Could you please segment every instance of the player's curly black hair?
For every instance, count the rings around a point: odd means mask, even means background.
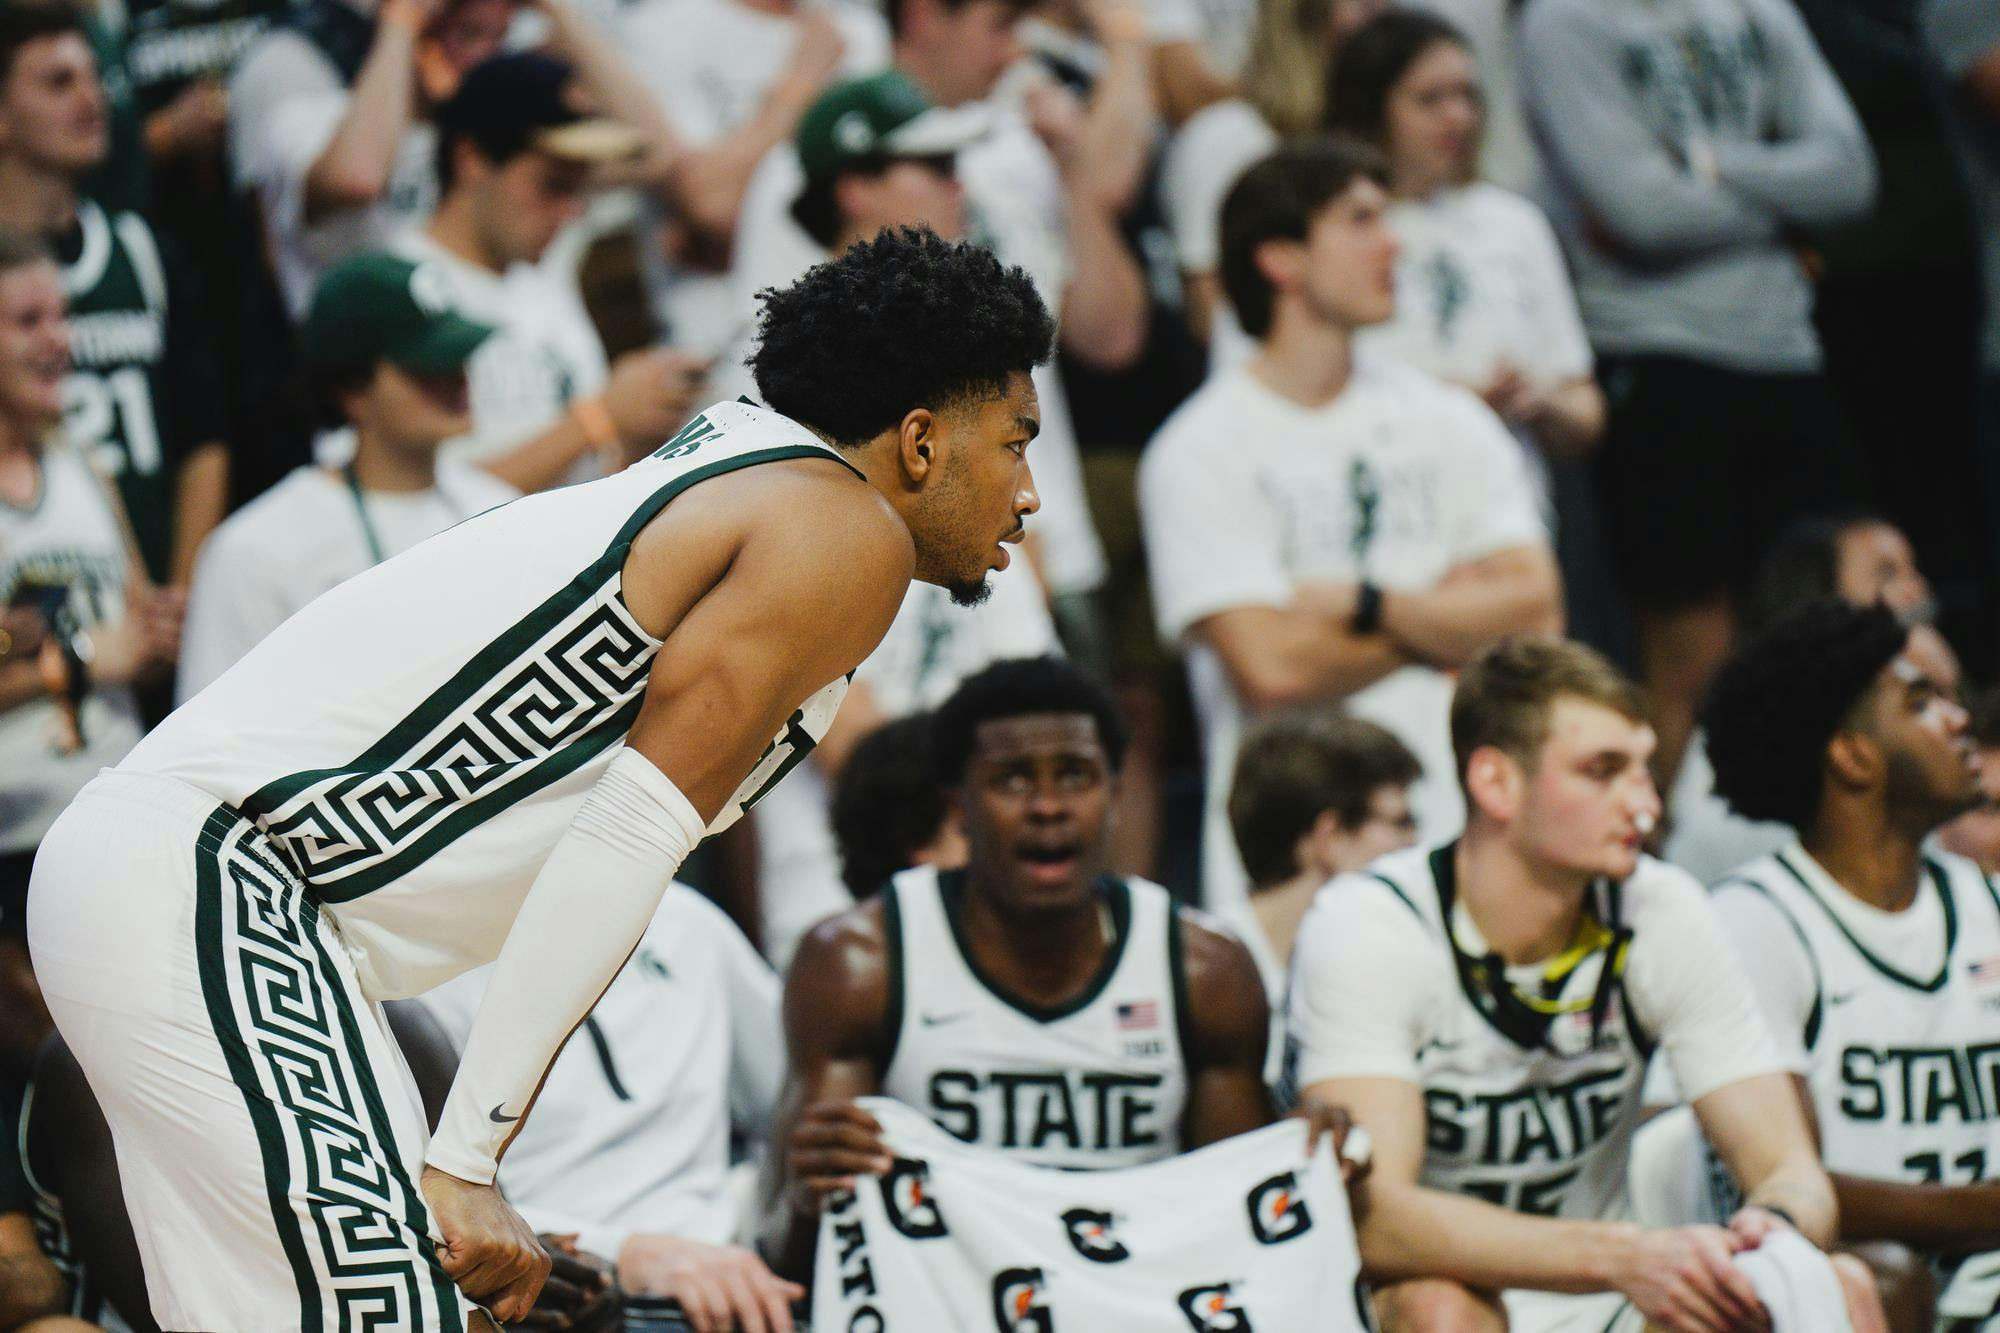
[[[1823,792],[1827,745],[1877,677],[1907,644],[1909,630],[1881,605],[1864,608],[1825,598],[1778,618],[1741,644],[1717,675],[1703,716],[1716,789],[1736,812],[1749,819],[1780,821],[1804,833],[1818,815]]]
[[[1045,657],[999,660],[966,679],[934,714],[930,736],[933,769],[941,786],[958,787],[973,752],[978,728],[986,722],[1038,714],[1085,714],[1093,717],[1099,738],[1114,773],[1121,769],[1129,737],[1124,719],[1108,690],[1094,677],[1058,657]]]
[[[911,866],[913,854],[936,840],[947,816],[946,798],[932,768],[930,739],[932,716],[926,712],[890,721],[857,742],[841,766],[832,797],[830,819],[842,862],[842,879],[857,900],[875,892],[897,872]]]
[[[940,409],[1002,392],[1011,373],[1032,371],[1051,355],[1055,323],[1024,270],[1003,265],[989,251],[972,244],[947,242],[926,228],[887,229],[811,270],[790,287],[762,291],[758,346],[747,360],[766,405],[841,444],[858,444],[894,426],[914,407]]]

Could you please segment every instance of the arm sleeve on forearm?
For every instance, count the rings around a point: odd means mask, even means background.
[[[533,883],[505,943],[470,1035],[426,1162],[454,1176],[478,1184],[492,1183],[499,1155],[563,1042],[610,984],[652,918],[673,875],[703,834],[704,822],[675,784],[641,755],[622,749],[587,798]]]

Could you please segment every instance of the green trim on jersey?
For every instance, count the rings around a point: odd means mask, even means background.
[[[884,1020],[886,1039],[880,1070],[885,1072],[892,1066],[898,1049],[905,1012],[904,990],[906,967],[900,899],[892,879],[881,887],[880,896],[883,908],[884,958],[887,997]]]
[[[787,445],[751,451],[691,470],[663,484],[636,509],[598,559],[495,638],[356,759],[340,767],[299,772],[270,782],[243,800],[242,813],[268,831],[272,813],[321,783],[341,783],[327,795],[340,795],[368,780],[411,769],[412,751],[454,714],[510,678],[529,648],[588,605],[619,575],[637,534],[673,499],[701,481],[767,462],[830,457],[854,471],[826,445]],[[584,719],[548,753],[505,761],[503,766],[517,774],[524,765],[529,771],[500,785],[486,778],[422,833],[396,849],[359,852],[356,859],[375,858],[375,864],[320,884],[307,877],[308,889],[324,903],[350,902],[399,878],[472,829],[579,768],[628,733],[643,701],[643,694],[615,710]],[[609,697],[592,701],[608,708]],[[623,608],[622,590],[614,600]]]
[[[1755,892],[1782,916],[1800,944],[1813,975],[1814,999],[1801,1035],[1805,1049],[1809,1052],[1814,1049],[1824,1017],[1824,982],[1817,957],[1804,929],[1787,907],[1772,893],[1757,881],[1741,875],[1731,875],[1717,882],[1710,890],[1711,894],[1726,888],[1743,888]]]
[[[1036,1023],[1049,1024],[1081,1012],[1098,999],[1116,975],[1131,935],[1132,910],[1130,885],[1123,879],[1108,875],[1099,877],[1093,886],[1099,898],[1111,913],[1113,938],[1098,972],[1074,998],[1049,1007],[1021,998],[1003,987],[982,968],[971,952],[961,916],[966,888],[966,872],[959,870],[941,872],[937,877],[939,898],[954,944],[972,977],[995,998]]]
[[[1809,899],[1819,906],[1841,935],[1863,960],[1888,979],[1919,992],[1934,993],[1942,989],[1949,977],[1958,931],[1956,907],[1948,879],[1943,869],[1926,856],[1923,863],[1933,885],[1940,896],[1944,920],[1944,952],[1937,974],[1926,983],[1909,976],[1880,958],[1866,947],[1849,929],[1846,923],[1811,883],[1809,879],[1788,860],[1783,850],[1772,857],[1799,885]]]

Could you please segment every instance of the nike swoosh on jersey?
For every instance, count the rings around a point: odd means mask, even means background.
[[[969,1011],[961,1011],[942,1015],[925,1014],[920,1016],[920,1021],[922,1025],[927,1027],[947,1024],[959,1021],[969,1016]]]
[[[489,1113],[489,1119],[495,1123],[501,1124],[512,1123],[519,1120],[520,1116],[507,1116],[502,1114],[503,1102],[495,1106]]]

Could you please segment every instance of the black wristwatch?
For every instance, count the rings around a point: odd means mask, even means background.
[[[1382,621],[1383,597],[1381,589],[1372,582],[1363,580],[1358,586],[1356,605],[1350,621],[1350,628],[1357,634],[1369,634],[1380,630]]]

